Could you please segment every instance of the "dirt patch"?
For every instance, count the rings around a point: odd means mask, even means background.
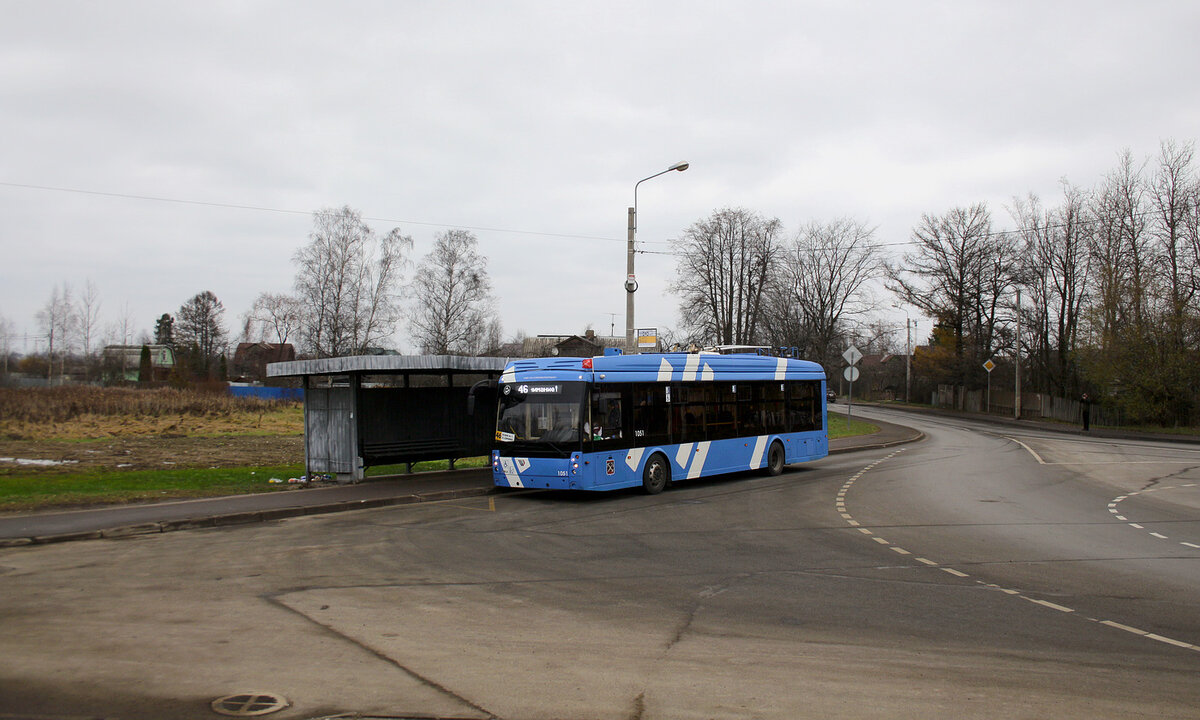
[[[0,440],[0,458],[54,461],[64,463],[59,465],[19,465],[10,461],[0,461],[0,473],[18,471],[22,474],[73,472],[91,469],[114,469],[145,470],[177,467],[196,468],[289,465],[305,463],[303,435],[262,436],[250,435],[207,437],[174,437],[168,436],[113,437],[89,441],[39,440]]]

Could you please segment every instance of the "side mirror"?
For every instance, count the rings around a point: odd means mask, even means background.
[[[494,391],[498,385],[498,381],[494,379],[489,379],[477,382],[471,387],[468,393],[467,404],[467,415],[473,417],[475,413],[475,407],[477,394],[484,389],[489,389]]]

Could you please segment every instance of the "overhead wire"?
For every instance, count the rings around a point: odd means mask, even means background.
[[[156,196],[111,192],[0,181],[0,186],[107,197],[221,208],[298,215],[312,215],[313,211],[308,211],[229,203],[172,198]],[[586,240],[595,240],[625,242],[623,238],[596,236],[477,226],[364,216],[364,220],[399,224],[462,229],[484,232],[492,232]]]
[[[264,206],[173,198],[157,196],[0,181],[0,186],[27,189],[136,200],[295,215],[312,215],[314,212]],[[399,224],[471,230],[481,232],[491,232],[572,239],[618,242],[628,242],[625,238],[586,235],[454,224],[370,216],[363,216],[364,220]],[[883,243],[870,243],[866,247],[873,250],[884,248],[920,244],[914,240]],[[990,231],[980,236],[984,239],[1024,233],[1024,229]],[[635,249],[636,254],[678,256],[681,252]],[[640,244],[674,244],[678,239],[661,240],[636,240]],[[1153,209],[1131,214],[1134,219],[1143,219],[1154,214]],[[1066,223],[1041,225],[1042,230],[1061,229],[1067,227]],[[1081,219],[1076,222],[1082,226],[1093,226],[1101,221],[1093,219]]]

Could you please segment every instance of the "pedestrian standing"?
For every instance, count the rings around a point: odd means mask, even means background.
[[[1091,402],[1088,394],[1084,393],[1081,398],[1082,428],[1084,432],[1089,431],[1090,423],[1090,410]]]

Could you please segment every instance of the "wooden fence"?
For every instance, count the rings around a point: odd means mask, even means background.
[[[931,404],[936,407],[950,408],[969,412],[984,413],[1015,417],[1015,391],[992,388],[990,392],[986,390],[964,391],[960,386],[940,385],[932,395]],[[1052,419],[1067,423],[1082,424],[1082,402],[1078,399],[1061,398],[1045,394],[1022,392],[1021,397],[1021,417],[1027,419]],[[1090,409],[1090,421],[1093,425],[1118,426],[1123,424],[1122,413],[1117,409],[1112,409],[1093,403]]]

